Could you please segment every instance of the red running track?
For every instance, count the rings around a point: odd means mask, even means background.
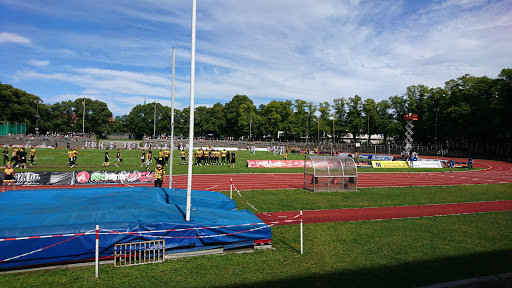
[[[340,222],[357,221],[380,220],[440,216],[490,212],[505,211],[512,210],[512,201],[492,201],[490,202],[477,202],[463,203],[441,204],[429,205],[407,206],[383,207],[361,208],[340,209],[330,210],[319,210],[303,211],[303,223],[310,223]],[[289,219],[299,214],[299,211],[290,211],[284,212],[260,213],[256,214],[260,219],[266,223]],[[282,222],[276,225],[282,225],[299,224],[296,220],[295,222]]]
[[[475,163],[475,167],[484,168],[484,170],[463,171],[450,173],[448,172],[431,172],[427,173],[417,172],[393,173],[369,172],[365,172],[364,168],[359,169],[358,182],[358,187],[387,187],[410,186],[420,186],[480,184],[512,183],[512,164],[504,162],[485,160],[479,160]],[[267,173],[263,174],[257,173],[249,173],[245,174],[197,174],[192,176],[192,189],[196,190],[217,191],[228,191],[232,182],[238,190],[291,189],[303,188],[304,178],[303,173]],[[173,188],[187,189],[187,175],[175,175],[173,178]],[[70,186],[26,186],[18,187],[15,189],[47,189],[70,188]],[[82,188],[95,187],[113,187],[112,183],[105,185],[87,185],[79,186]],[[138,184],[132,186],[151,186],[151,184]],[[168,187],[168,178],[162,186]]]
[[[358,175],[358,187],[386,187],[409,186],[457,185],[468,184],[481,184],[512,183],[512,164],[503,162],[484,160],[478,160],[474,166],[485,170],[479,170],[455,172],[438,172],[424,173],[418,172],[396,173],[375,173],[367,172],[363,169],[358,170],[363,172]],[[410,206],[348,209],[305,211],[303,217],[305,223],[313,223],[347,221],[380,220],[386,219],[451,215],[512,210],[512,201],[495,201],[489,202]],[[290,189],[303,188],[304,175],[300,173],[252,174],[246,174],[192,175],[192,190],[229,191],[231,181],[238,190],[273,189]],[[264,221],[269,222],[282,220],[282,215],[291,217],[297,215],[298,211],[289,212],[273,213],[269,216],[262,214],[256,214]],[[173,188],[187,189],[187,175],[175,175],[173,179]],[[44,189],[68,188],[72,186],[25,186],[16,189]],[[84,185],[80,188],[95,187],[113,187],[113,185]],[[134,186],[152,186],[149,184],[140,184]],[[168,187],[168,182],[164,181],[164,187]],[[299,222],[291,222],[296,225]]]

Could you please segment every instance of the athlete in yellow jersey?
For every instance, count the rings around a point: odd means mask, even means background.
[[[73,147],[73,167],[77,166],[76,165],[77,156],[78,152],[75,147],[74,149]]]
[[[31,164],[29,165],[31,166],[35,164],[36,164],[35,159],[36,154],[36,150],[35,150],[34,146],[32,146],[30,151],[30,155],[29,160]]]
[[[221,165],[225,165],[226,163],[226,158],[227,152],[224,148],[220,153],[221,159]]]
[[[205,150],[203,154],[204,156],[204,164],[206,165],[210,165],[211,163],[211,154],[209,150]]]
[[[186,152],[184,150],[180,150],[181,161],[181,165],[185,165],[186,163],[185,159],[186,155]]]
[[[3,191],[1,192],[4,192],[7,185],[7,183],[11,183],[14,191],[15,189],[15,177],[14,179],[15,172],[10,163],[8,163],[7,162],[6,167],[4,170],[4,174],[5,174],[3,182]]]
[[[67,153],[68,158],[70,167],[71,168],[75,167],[74,166],[73,160],[74,158],[74,154],[72,149],[70,147],[70,149]]]
[[[157,163],[155,169],[154,182],[155,187],[162,187],[162,184],[165,177],[165,170],[161,164],[159,163]]]

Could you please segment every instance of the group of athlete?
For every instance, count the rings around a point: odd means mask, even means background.
[[[236,162],[236,153],[231,153],[224,149],[221,151],[213,149],[204,149],[200,148],[194,152],[194,156],[195,154],[196,165],[200,166],[205,165],[223,165],[230,164],[233,169]],[[186,153],[182,150],[180,153],[182,160],[182,165],[186,165],[185,158]]]
[[[23,147],[15,148],[17,147],[13,148],[11,154],[12,156],[9,160],[9,149],[6,145],[2,153],[4,157],[4,164],[5,166],[8,162],[9,163],[14,167],[16,168],[27,169],[26,165],[27,161],[27,155],[30,162],[30,166],[36,164],[35,161],[36,151],[34,147],[32,146],[30,150],[29,155],[26,154],[28,154]]]
[[[7,184],[11,184],[11,185],[15,191],[15,186],[14,182],[15,180],[15,172],[14,168],[27,169],[26,165],[27,159],[27,153],[23,147],[17,148],[10,147],[12,149],[12,154],[9,153],[9,148],[5,145],[3,152],[4,167],[2,167],[4,172],[3,187],[2,192],[4,192]],[[36,152],[34,147],[32,146],[30,150],[29,158],[30,166],[35,165],[35,158]],[[13,156],[9,159],[9,155]]]
[[[72,168],[76,167],[76,161],[78,152],[76,148],[70,148],[68,152],[67,153],[68,160],[69,162],[70,168]]]

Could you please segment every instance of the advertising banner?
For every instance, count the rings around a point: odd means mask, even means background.
[[[437,160],[438,161],[414,161],[411,163],[411,167],[414,168],[442,168],[442,166],[441,161]]]
[[[359,159],[371,160],[373,156],[374,155],[366,154],[358,154],[357,157]]]
[[[86,184],[109,183],[148,183],[153,182],[154,178],[154,171],[81,171],[77,173],[76,171],[74,184]]]
[[[371,161],[374,168],[408,168],[409,166],[407,162],[405,161]]]
[[[469,166],[467,162],[454,162],[454,168],[469,168]],[[450,166],[450,165],[449,161],[442,161],[442,166],[445,168],[449,168]]]
[[[379,161],[391,161],[393,160],[393,156],[383,155],[362,154],[359,154],[358,157],[358,159],[372,160]]]
[[[356,166],[360,168],[372,168],[373,166],[371,161],[355,161]]]
[[[18,186],[43,185],[71,185],[73,178],[73,172],[19,172],[15,174],[15,185]],[[2,180],[3,178],[3,172],[2,174]]]
[[[247,160],[247,167],[250,168],[303,168],[304,166],[304,160]]]

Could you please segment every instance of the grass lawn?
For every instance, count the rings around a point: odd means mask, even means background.
[[[94,267],[71,268],[0,275],[0,287],[126,287],[130,286],[149,287],[359,287],[412,287],[512,271],[512,211],[464,215],[391,220],[312,224],[304,224],[304,255],[299,254],[299,225],[272,227],[274,250],[260,251],[250,254],[233,254],[218,256],[207,256],[168,261],[164,263],[121,268],[114,268],[110,265],[100,266],[100,279],[94,279]],[[312,193],[299,190],[262,191],[243,191],[242,195],[258,208],[265,211],[274,211],[366,207],[503,200],[512,199],[512,184],[494,184],[490,185],[427,187],[378,188],[365,188],[358,192],[324,193]],[[241,210],[248,207],[236,200]]]
[[[121,153],[123,160],[120,167],[115,167],[117,149],[109,150],[110,162],[110,167],[107,168],[101,167],[104,160],[104,154],[105,150],[95,150],[79,149],[77,159],[76,168],[69,168],[69,164],[66,149],[50,149],[40,148],[36,150],[36,165],[28,168],[26,171],[42,172],[83,170],[96,171],[130,170],[135,171],[145,169],[140,167],[142,150],[125,150],[121,149]],[[282,156],[264,152],[257,152],[254,156],[248,151],[237,151],[237,162],[235,168],[230,168],[229,165],[213,166],[193,166],[193,174],[216,174],[239,173],[300,173],[304,172],[304,168],[247,168],[246,165],[248,159],[267,160],[281,160]],[[448,168],[382,168],[377,169],[367,168],[360,168],[358,172],[434,172],[449,171]],[[173,174],[187,174],[187,165],[181,165],[181,159],[178,151],[174,151],[173,166]],[[304,154],[296,155],[288,155],[288,160],[304,160]],[[158,150],[153,149],[153,157],[158,156]],[[468,169],[455,168],[456,171],[464,171]],[[154,169],[155,161],[153,161],[153,166],[149,169]],[[18,169],[19,172],[23,171]]]

